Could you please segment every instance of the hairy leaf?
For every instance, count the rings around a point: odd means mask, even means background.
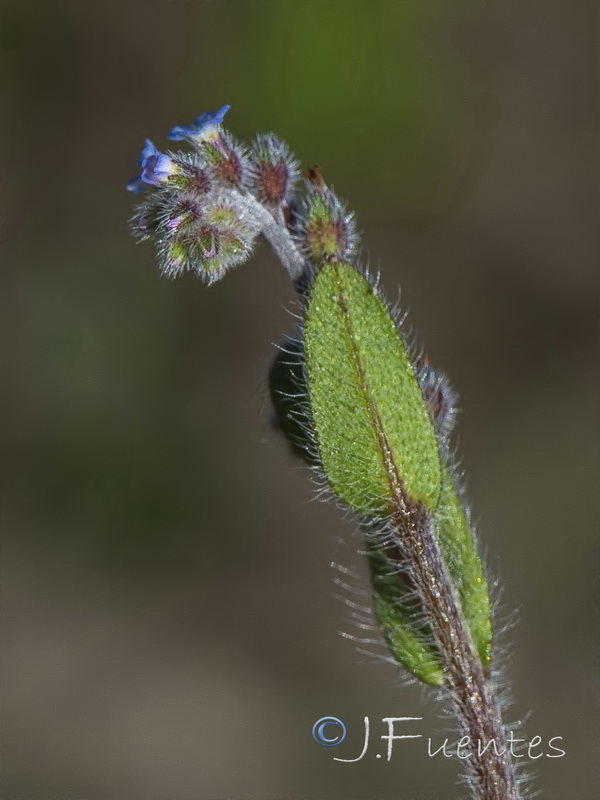
[[[325,264],[313,279],[304,326],[304,344],[310,409],[324,473],[334,492],[355,511],[389,515],[394,509],[393,485],[395,477],[399,480],[408,499],[434,512],[439,500],[442,481],[437,440],[410,360],[389,313],[368,282],[351,266],[345,263]]]

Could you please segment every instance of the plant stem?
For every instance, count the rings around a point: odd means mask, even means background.
[[[284,222],[283,217],[279,220],[252,195],[248,193],[244,194],[233,192],[239,205],[258,225],[262,233],[271,246],[282,265],[289,275],[292,281],[298,280],[305,268],[305,262]],[[277,213],[282,214],[281,209]]]
[[[444,661],[447,688],[452,698],[462,734],[469,739],[469,757],[463,759],[476,800],[520,800],[513,767],[492,684],[484,672],[460,613],[457,601],[427,515],[422,509],[409,506],[398,483],[397,489],[398,510],[394,515],[392,536],[410,565],[410,574],[422,602],[425,614]]]

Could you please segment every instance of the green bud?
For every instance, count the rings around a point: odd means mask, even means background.
[[[307,260],[316,265],[320,264],[324,261],[337,262],[350,258],[356,247],[357,237],[352,214],[348,213],[333,191],[325,184],[318,168],[316,167],[303,173],[307,180],[307,192],[301,207],[295,225],[296,230],[295,237],[300,248]]]

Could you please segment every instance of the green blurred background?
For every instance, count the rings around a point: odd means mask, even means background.
[[[460,447],[481,539],[501,588],[502,620],[518,608],[519,624],[502,638],[513,646],[505,658],[515,703],[507,718],[526,720],[527,738],[562,736],[566,757],[535,762],[543,798],[592,799],[596,787],[598,566],[596,494],[599,475],[596,414],[597,226],[595,51],[596,4],[531,1],[329,0],[5,2],[0,6],[2,129],[1,237],[7,378],[4,399],[2,796],[16,800],[164,799],[448,800],[460,796],[455,762],[427,758],[425,739],[397,743],[393,761],[376,760],[377,745],[356,765],[332,761],[358,755],[364,715],[379,738],[384,716],[423,716],[418,732],[440,741],[447,722],[420,688],[403,686],[395,668],[358,652],[338,631],[359,634],[335,593],[333,561],[355,570],[357,592],[366,588],[354,534],[335,508],[313,502],[308,477],[270,427],[265,375],[281,335],[293,331],[291,285],[264,245],[251,262],[208,290],[190,276],[172,283],[158,277],[151,245],[136,245],[126,229],[133,199],[124,191],[145,136],[164,148],[167,129],[229,102],[228,125],[241,140],[270,129],[282,136],[306,166],[317,164],[355,211],[364,236],[363,260],[379,269],[392,300],[398,291],[430,359],[448,373],[461,396]],[[314,721],[328,714],[342,718],[349,738],[337,751],[318,747],[309,734]]]

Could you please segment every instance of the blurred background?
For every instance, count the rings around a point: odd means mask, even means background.
[[[356,633],[334,583],[333,561],[352,570],[358,593],[366,588],[352,528],[333,507],[313,502],[309,477],[270,428],[265,376],[277,341],[293,330],[291,285],[265,245],[251,261],[208,290],[190,275],[173,283],[158,277],[151,244],[136,245],[127,230],[133,198],[124,191],[145,136],[165,148],[168,128],[229,102],[228,128],[242,141],[265,129],[278,132],[307,167],[316,163],[357,214],[366,262],[379,269],[392,300],[402,287],[402,305],[432,362],[446,370],[461,397],[459,444],[481,540],[502,587],[502,620],[517,608],[519,622],[502,640],[513,645],[504,659],[515,703],[507,715],[528,738],[563,736],[564,759],[540,758],[533,766],[542,798],[592,799],[598,784],[597,757],[598,464],[597,386],[597,102],[595,86],[596,3],[504,0],[294,0],[105,2],[4,0],[0,6],[1,184],[0,210],[5,348],[2,600],[2,796],[16,800],[167,799],[448,800],[460,797],[455,760],[427,757],[426,737],[440,745],[447,722],[423,690],[403,686],[396,669],[362,653],[338,631]],[[423,716],[416,731],[426,738],[397,743],[391,763],[375,758],[385,716]],[[334,750],[316,746],[310,735],[315,719],[337,715],[348,726],[348,741]],[[363,742],[363,717],[369,716],[374,744],[361,762],[343,765],[332,758],[356,758]]]

